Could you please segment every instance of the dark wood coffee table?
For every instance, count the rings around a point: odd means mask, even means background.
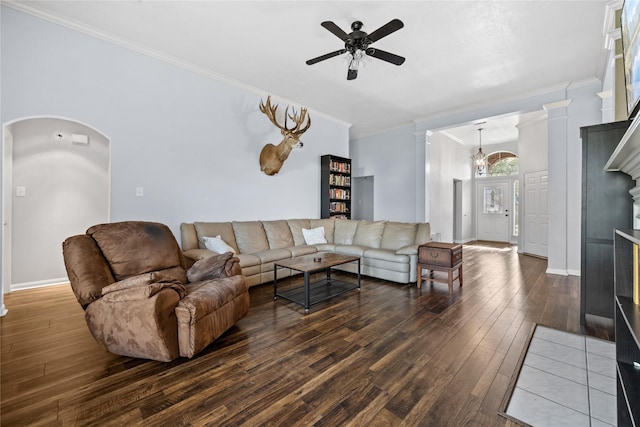
[[[311,254],[274,262],[274,300],[280,297],[304,306],[307,314],[311,305],[321,302],[348,291],[355,289],[360,290],[361,268],[361,262],[360,257],[326,252],[320,252],[315,254]],[[278,268],[287,268],[304,273],[304,286],[288,290],[278,293],[277,286],[277,274]],[[358,262],[357,284],[349,283],[331,278],[331,268],[340,265],[356,261]],[[326,278],[310,284],[310,274],[326,270]],[[321,259],[316,261],[313,259]]]

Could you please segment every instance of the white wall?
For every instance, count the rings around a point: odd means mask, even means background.
[[[350,141],[349,151],[352,157],[352,177],[374,176],[374,219],[407,222],[417,222],[415,197],[416,187],[416,142],[412,126],[407,126],[369,137]]]
[[[303,136],[304,148],[293,150],[278,176],[270,177],[260,171],[258,157],[264,144],[281,140],[281,134],[258,109],[260,99],[266,99],[266,94],[260,94],[211,79],[9,8],[4,7],[2,13],[2,123],[33,115],[50,115],[66,117],[91,125],[111,139],[111,220],[147,220],[165,222],[179,237],[179,223],[200,220],[245,220],[319,216],[320,156],[326,153],[348,157],[348,124],[311,112],[312,126]],[[144,187],[144,197],[135,197],[135,187]]]
[[[66,273],[62,259],[61,242],[68,236],[83,233],[91,225],[108,221],[109,205],[109,144],[105,137],[83,125],[59,119],[43,118],[25,120],[13,124],[13,192],[4,196],[11,197],[12,211],[12,242],[11,253],[12,257],[11,276],[12,290],[51,282],[66,282]],[[81,134],[89,137],[89,145],[72,144],[71,134]],[[25,196],[18,196],[17,187],[25,189]],[[60,142],[54,136],[58,131],[64,136]]]
[[[454,179],[462,180],[462,241],[472,240],[472,195],[473,191],[471,163],[472,150],[455,141],[439,132],[435,132],[428,137],[429,147],[429,156],[430,172],[429,176],[430,212],[430,222],[432,234],[440,233],[441,241],[448,242],[454,242],[453,230],[455,217],[454,212]]]
[[[518,151],[520,156],[519,169],[521,178],[526,173],[548,170],[547,117],[543,116],[533,121],[523,123],[518,126]]]

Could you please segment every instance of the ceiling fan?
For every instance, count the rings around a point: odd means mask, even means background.
[[[364,24],[360,21],[354,21],[351,25],[352,32],[348,34],[331,21],[324,21],[320,25],[344,41],[345,45],[344,49],[337,50],[306,61],[306,64],[311,65],[316,63],[348,52],[350,55],[350,60],[347,77],[347,80],[354,80],[357,76],[359,63],[364,58],[364,54],[399,66],[404,63],[405,58],[373,47],[369,47],[369,45],[386,36],[404,27],[403,22],[398,19],[393,19],[370,34],[361,30]]]

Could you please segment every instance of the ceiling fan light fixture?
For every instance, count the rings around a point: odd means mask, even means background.
[[[357,77],[358,69],[371,57],[396,65],[400,65],[405,62],[405,58],[391,53],[369,47],[370,44],[404,27],[404,24],[398,19],[393,19],[370,34],[361,30],[363,25],[361,21],[354,21],[351,26],[352,32],[348,34],[331,21],[325,21],[321,23],[321,26],[328,30],[344,42],[344,48],[339,50],[334,51],[306,61],[306,65],[312,65],[318,62],[346,53],[345,59],[348,63],[348,67],[347,80],[352,80]]]
[[[354,53],[353,54],[349,53],[346,55],[348,55],[349,63],[349,69],[352,70],[358,70],[360,64],[365,65],[366,63],[366,57],[365,52],[364,50],[356,49]]]

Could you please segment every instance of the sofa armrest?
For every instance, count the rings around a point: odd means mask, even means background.
[[[170,361],[179,356],[175,308],[182,297],[168,284],[157,283],[148,286],[122,290],[112,292],[93,302],[86,308],[85,317],[89,328],[95,339],[111,352],[119,355],[163,361]]]
[[[413,244],[415,245],[408,245],[398,249],[395,253],[398,255],[417,255],[419,245]]]
[[[215,254],[212,256],[197,261],[193,265],[187,272],[187,278],[190,283],[198,282],[206,280],[229,277],[242,274],[239,258],[235,257],[231,251],[223,254]]]

